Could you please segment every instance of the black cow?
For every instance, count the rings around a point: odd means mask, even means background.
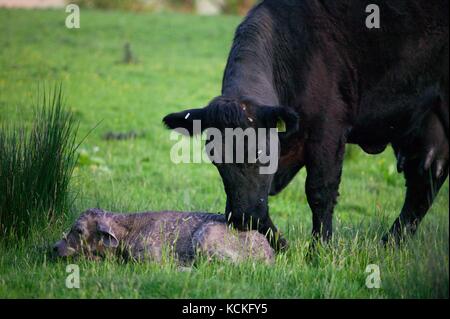
[[[404,206],[390,233],[398,242],[405,229],[412,233],[431,205],[436,193],[448,176],[448,99],[449,93],[448,70],[448,20],[449,1],[397,0],[342,0],[338,1],[312,0],[266,0],[255,7],[237,29],[223,78],[222,95],[211,102],[204,108],[188,110],[166,116],[163,121],[170,128],[184,127],[192,130],[192,120],[202,120],[202,128],[246,127],[274,127],[280,118],[286,122],[287,130],[280,138],[281,154],[277,173],[264,176],[257,171],[258,164],[216,164],[223,181],[227,197],[226,216],[238,228],[255,227],[264,234],[271,233],[271,242],[277,248],[283,248],[286,243],[281,237],[277,242],[278,232],[268,214],[268,195],[280,192],[303,166],[307,168],[306,194],[313,216],[313,237],[327,241],[332,236],[332,216],[338,192],[346,143],[358,144],[367,152],[373,154],[382,152],[390,143],[397,154],[399,171],[404,171],[407,189]],[[380,10],[380,28],[367,28],[366,23],[368,4],[377,4]]]

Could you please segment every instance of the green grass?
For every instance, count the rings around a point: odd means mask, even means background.
[[[77,160],[76,123],[71,112],[64,111],[62,89],[60,85],[49,92],[44,91],[39,99],[32,127],[27,129],[26,125],[16,124],[9,125],[4,123],[0,127],[0,241],[13,241],[17,238],[27,237],[34,223],[49,224],[57,220],[68,206],[70,200],[69,185]]]
[[[97,206],[113,211],[172,210],[223,212],[225,197],[220,177],[213,166],[206,164],[174,165],[169,158],[172,142],[160,121],[168,113],[185,108],[205,105],[211,98],[219,94],[222,74],[234,30],[240,19],[236,17],[203,17],[173,14],[141,14],[117,12],[81,11],[81,30],[69,30],[64,27],[65,11],[26,11],[0,10],[0,123],[30,123],[33,114],[31,106],[40,83],[62,82],[68,105],[80,122],[80,137],[99,124],[82,144],[82,159],[75,170],[71,187],[78,193],[73,206],[65,212],[66,218],[62,224],[34,230],[29,241],[19,241],[13,249],[0,246],[0,297],[94,298],[98,297],[143,298],[281,298],[416,298],[449,297],[449,257],[448,181],[444,186],[433,207],[419,228],[418,235],[400,249],[382,249],[377,242],[397,216],[403,201],[404,179],[395,172],[395,160],[390,150],[381,156],[371,157],[354,148],[345,163],[340,199],[335,211],[334,224],[335,236],[330,248],[321,250],[313,263],[305,258],[310,237],[311,215],[304,192],[305,171],[301,173],[285,191],[270,200],[271,214],[275,222],[286,234],[291,246],[287,253],[278,255],[274,266],[246,264],[234,266],[223,263],[211,264],[201,263],[189,272],[180,272],[171,262],[163,265],[127,263],[111,260],[98,263],[79,259],[82,288],[70,290],[65,287],[67,261],[52,261],[47,258],[47,247],[58,239],[80,211]],[[365,285],[367,264],[376,264],[380,266],[382,285],[381,289],[368,289]],[[110,131],[128,132],[133,130],[144,136],[126,141],[104,141],[101,136]],[[121,64],[124,42],[129,42],[139,64]]]

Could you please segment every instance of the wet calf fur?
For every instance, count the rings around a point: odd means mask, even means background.
[[[228,228],[224,215],[204,213],[192,213],[167,211],[130,214],[117,214],[97,209],[90,209],[83,213],[74,224],[67,235],[54,245],[54,251],[61,257],[73,256],[82,254],[90,258],[96,259],[111,253],[128,259],[161,261],[164,256],[172,256],[181,264],[188,264],[194,261],[196,256],[203,255],[210,259],[227,260],[233,262],[239,262],[250,259],[271,263],[274,258],[274,252],[264,236],[255,231],[239,232]]]

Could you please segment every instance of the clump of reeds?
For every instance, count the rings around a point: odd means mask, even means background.
[[[53,222],[63,214],[69,202],[69,183],[77,160],[77,150],[76,138],[78,126],[72,114],[64,109],[62,90],[60,86],[48,93],[44,92],[39,101],[32,124],[28,128],[22,123],[14,125],[4,124],[0,126],[0,241],[8,239],[26,238],[33,226],[38,225],[47,225]]]

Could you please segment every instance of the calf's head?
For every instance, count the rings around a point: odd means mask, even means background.
[[[64,237],[54,245],[53,249],[56,254],[61,257],[75,256],[81,254],[92,257],[105,255],[106,251],[116,249],[119,245],[119,236],[123,231],[114,218],[112,214],[93,209],[87,211],[80,216],[71,228],[68,234],[64,235]]]
[[[244,230],[251,228],[264,231],[273,227],[268,216],[268,196],[273,176],[277,169],[279,152],[279,142],[287,139],[298,131],[298,116],[294,111],[286,107],[268,106],[259,104],[248,98],[228,98],[223,96],[214,99],[207,107],[186,110],[178,113],[173,113],[166,116],[163,121],[167,127],[192,136],[206,130],[206,145],[205,150],[211,161],[217,168],[222,179],[227,197],[225,213],[229,222],[239,229]]]

